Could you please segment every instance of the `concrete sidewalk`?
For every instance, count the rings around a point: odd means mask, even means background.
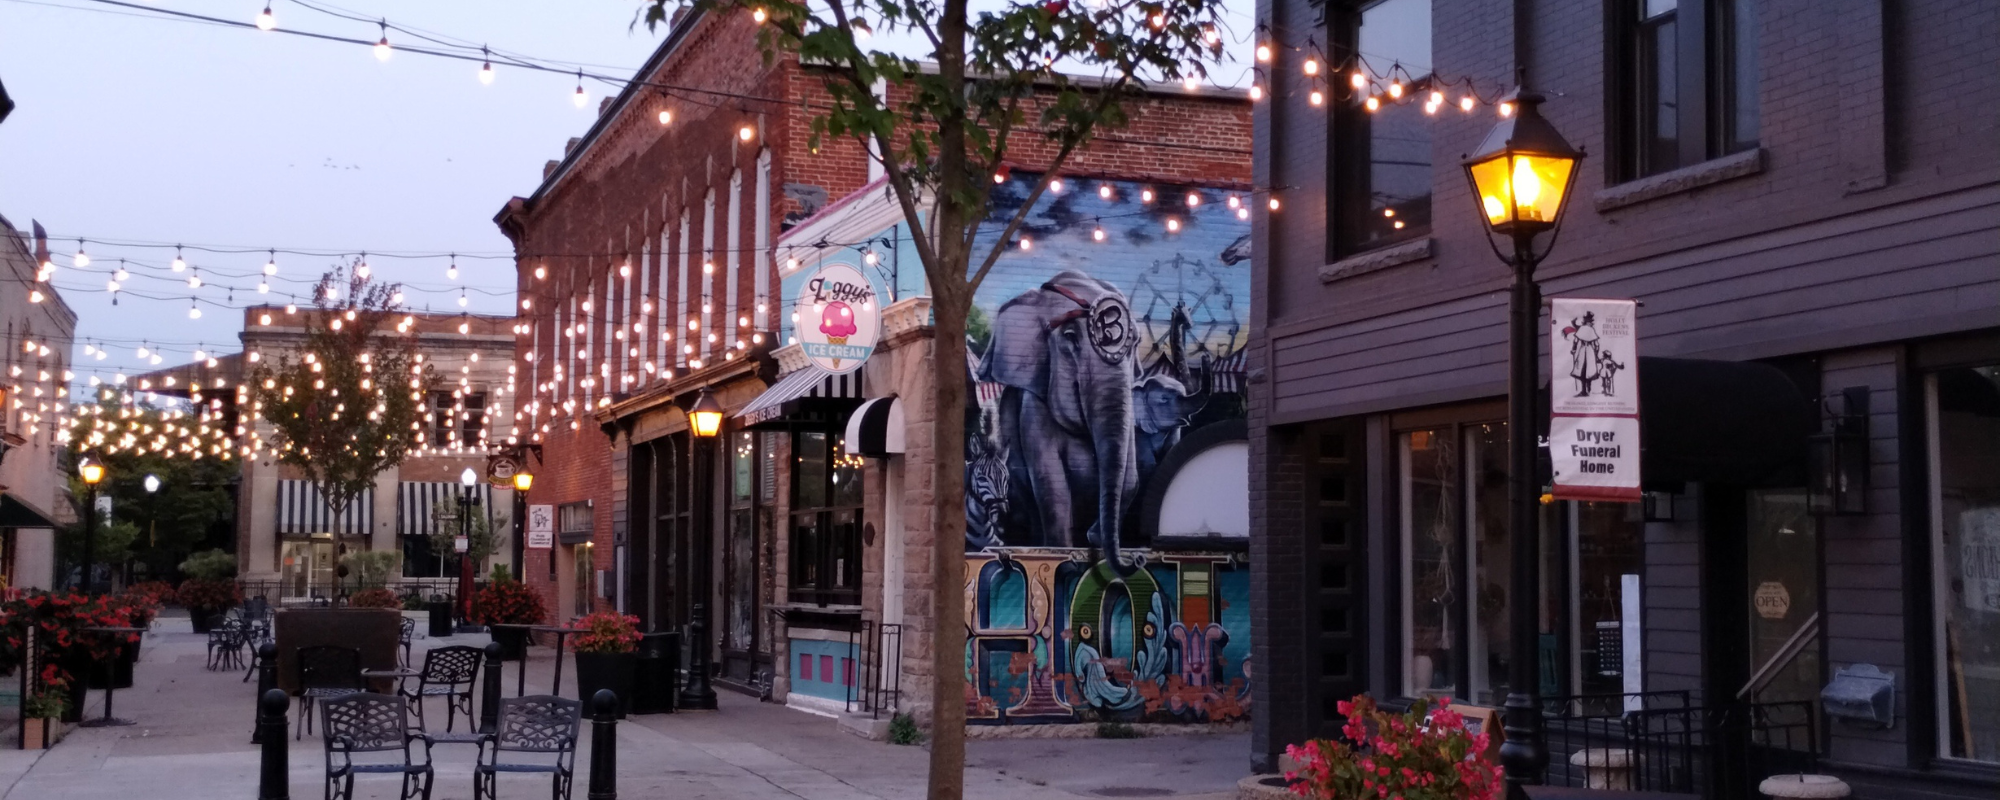
[[[205,637],[191,632],[185,619],[168,618],[147,638],[132,689],[117,692],[115,711],[139,724],[120,728],[78,729],[49,751],[0,751],[0,800],[202,800],[255,797],[259,751],[249,744],[255,683],[243,683],[243,671],[207,671]],[[923,748],[872,742],[839,730],[835,721],[723,691],[718,712],[634,716],[618,725],[618,790],[626,798],[897,800],[922,798],[929,755]],[[1226,734],[1124,740],[1066,739],[975,740],[968,743],[967,798],[1177,797],[1186,800],[1234,798],[1234,782],[1247,772],[1247,734]],[[439,747],[435,753],[435,798],[471,798],[474,751],[469,747]],[[323,749],[316,737],[290,744],[291,795],[300,799],[322,797]],[[527,680],[529,694],[547,691],[554,664],[553,650],[532,647]],[[529,777],[502,778],[502,792],[509,797],[545,797],[548,783]],[[573,798],[582,800],[587,792],[590,725],[586,720]],[[394,779],[357,780],[358,798],[395,798]],[[485,645],[485,635],[418,640],[419,650],[452,644]],[[503,695],[515,696],[517,664],[504,666]],[[102,692],[92,692],[86,717],[101,714]],[[573,669],[565,665],[563,691],[574,696]]]

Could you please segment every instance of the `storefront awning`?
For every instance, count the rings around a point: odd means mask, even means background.
[[[467,490],[458,482],[422,482],[406,481],[400,483],[398,489],[398,534],[408,536],[427,536],[441,532],[440,515],[454,519],[458,510],[457,501]],[[473,495],[481,505],[481,509],[473,513],[485,513],[484,509],[491,507],[489,487],[482,483],[473,490]]]
[[[343,513],[333,514],[317,489],[309,480],[279,480],[277,488],[277,532],[281,535],[298,535],[329,533],[345,536],[367,536],[373,530],[373,487],[366,489],[350,501]]]
[[[747,426],[777,421],[809,409],[814,400],[831,400],[846,401],[849,406],[863,397],[859,371],[835,375],[811,366],[784,375],[740,411],[735,417]]]
[[[905,427],[904,414],[898,398],[892,396],[867,400],[849,416],[845,431],[845,448],[847,452],[876,458],[905,453]]]
[[[1644,357],[1640,359],[1640,416],[1642,423],[1642,473],[1647,487],[1675,491],[1686,482],[1713,482],[1744,486],[1757,485],[1802,462],[1806,439],[1816,426],[1815,408],[1783,371],[1763,363]]]
[[[46,513],[10,492],[0,492],[0,528],[53,528],[57,526]]]

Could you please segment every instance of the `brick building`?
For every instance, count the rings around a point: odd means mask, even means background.
[[[509,201],[495,220],[517,245],[522,314],[517,364],[534,395],[518,411],[522,440],[541,449],[530,504],[550,507],[554,521],[550,548],[529,550],[525,573],[563,620],[593,609],[615,608],[638,616],[648,630],[681,630],[704,608],[719,683],[748,691],[787,693],[788,626],[810,616],[826,643],[881,624],[882,539],[863,529],[887,529],[878,482],[866,481],[871,510],[814,508],[810,514],[839,514],[857,543],[845,557],[819,547],[830,571],[853,579],[807,587],[793,581],[794,523],[809,511],[793,503],[799,430],[833,433],[870,393],[860,374],[783,384],[797,370],[777,352],[790,305],[784,291],[814,245],[830,252],[886,234],[879,257],[889,258],[896,236],[876,219],[851,223],[832,239],[783,243],[796,231],[882,199],[882,190],[865,152],[849,138],[831,137],[810,149],[808,108],[824,79],[783,56],[765,65],[748,15],[721,16],[695,11],[676,20],[666,40],[637,76],[646,82],[605,100],[591,129],[548,166],[534,194]],[[1242,188],[1249,162],[1247,103],[1239,96],[1184,98],[1177,92],[1140,103],[1133,128],[1110,135],[1070,167],[1081,178],[1142,182],[1206,186],[1213,201]],[[905,617],[903,695],[928,701],[927,622]],[[716,446],[696,451],[685,412],[706,389],[730,414]],[[928,608],[929,585],[917,559],[910,561],[904,609]],[[912,512],[898,521],[906,548],[928,547],[927,512]],[[860,457],[819,440],[814,455],[825,469],[857,468]],[[916,301],[924,294],[914,255],[904,254],[899,298]],[[903,343],[927,336],[927,314],[906,315]],[[767,394],[779,385],[800,391],[790,404]],[[1041,148],[1022,142],[1023,163],[1033,163]],[[928,499],[910,494],[902,504],[917,510]],[[876,588],[864,601],[863,570]],[[693,597],[688,587],[707,584],[709,593]],[[771,416],[750,407],[777,402]],[[890,468],[871,458],[868,473]]]
[[[475,574],[483,579],[492,564],[511,564],[514,490],[486,482],[488,452],[506,444],[514,405],[513,318],[463,314],[410,314],[419,353],[438,379],[427,398],[421,443],[399,464],[376,476],[375,483],[340,514],[333,514],[302,473],[262,452],[241,460],[241,479],[236,489],[236,557],[245,592],[262,594],[274,602],[332,598],[355,588],[337,575],[341,559],[352,552],[389,551],[402,554],[400,587],[450,591],[459,573],[455,555],[432,546],[431,535],[439,531],[438,514],[450,514],[467,491],[460,482],[468,468],[482,479],[471,493],[498,543],[489,562],[475,565]],[[206,399],[242,428],[244,443],[252,433],[269,443],[274,430],[261,420],[244,423],[237,407],[236,389],[256,370],[256,361],[297,351],[306,336],[306,319],[315,309],[270,305],[244,308],[241,352],[136,376],[129,382],[144,391],[186,397],[207,390]]]
[[[1387,701],[1442,695],[1498,706],[1507,692],[1510,531],[1506,529],[1506,298],[1510,272],[1489,247],[1460,162],[1496,122],[1493,110],[1458,111],[1464,84],[1452,85],[1442,114],[1425,115],[1426,74],[1470,80],[1491,98],[1520,71],[1551,98],[1541,109],[1569,141],[1586,149],[1554,251],[1538,272],[1545,297],[1636,298],[1646,504],[1556,502],[1543,506],[1540,694],[1613,696],[1607,703],[1550,703],[1550,781],[1582,781],[1564,737],[1580,716],[1643,709],[1634,730],[1669,719],[1754,720],[1755,736],[1789,725],[1784,745],[1763,738],[1734,752],[1816,757],[1864,797],[1991,797],[2000,781],[2000,606],[1992,594],[2000,481],[1992,467],[2000,371],[2000,14],[1989,4],[1939,0],[1905,5],[1787,0],[1513,5],[1434,0],[1345,3],[1261,0],[1258,13],[1285,46],[1325,41],[1333,96],[1316,108],[1300,52],[1281,45],[1258,121],[1257,180],[1284,203],[1258,217],[1251,420],[1257,682],[1256,765],[1273,772],[1285,745],[1338,730],[1337,701],[1363,691]],[[1874,722],[1827,712],[1820,691],[1862,664],[1894,681],[1892,715]],[[1346,94],[1349,54],[1359,50],[1379,74],[1400,63],[1412,101],[1399,105],[1376,78],[1376,114]],[[1735,797],[1753,790],[1731,780],[1718,748],[1656,786]],[[1839,431],[1865,443],[1866,461],[1830,468],[1808,457]],[[1837,480],[1853,493],[1849,513],[1824,513],[1813,487]]]
[[[0,271],[14,287],[0,296],[0,321],[4,321],[7,381],[4,409],[0,409],[0,514],[0,576],[8,589],[50,589],[55,587],[55,538],[52,524],[75,519],[70,509],[57,423],[68,400],[67,379],[77,317],[52,285],[37,280],[47,246],[0,217]],[[4,97],[0,97],[0,111],[6,107]]]

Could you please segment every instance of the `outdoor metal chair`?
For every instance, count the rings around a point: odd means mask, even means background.
[[[242,682],[249,682],[263,663],[260,647],[262,643],[273,641],[271,623],[269,619],[252,616],[250,621],[244,628],[242,639],[242,649],[247,652],[247,666]]]
[[[470,725],[476,725],[472,704],[472,696],[484,654],[481,649],[464,645],[457,645],[428,651],[415,689],[403,688],[399,693],[410,700],[415,707],[419,727],[427,730],[423,700],[428,697],[444,697],[447,702],[447,733],[452,730],[461,707]]]
[[[409,668],[411,650],[417,622],[411,617],[404,617],[400,620],[399,633],[399,640],[402,656],[400,665],[405,668]]]
[[[309,732],[312,724],[312,711],[316,701],[333,699],[363,693],[367,686],[361,674],[360,653],[358,649],[328,645],[299,648],[297,652],[297,671],[300,701],[300,724],[303,732]]]
[[[475,800],[497,797],[497,774],[504,773],[552,775],[554,800],[567,800],[571,792],[582,705],[579,701],[544,695],[502,700],[499,705],[497,729],[483,738],[479,760],[475,772]],[[528,758],[501,761],[502,752]],[[537,755],[547,760],[532,760]]]
[[[242,655],[243,639],[240,622],[222,615],[217,615],[210,618],[207,646],[208,650],[208,669],[212,671],[237,667],[242,665]]]
[[[352,799],[354,778],[359,774],[398,775],[402,781],[401,798],[429,800],[433,778],[429,741],[422,733],[409,729],[407,705],[402,698],[377,693],[359,693],[325,700],[320,706],[326,759],[326,800]],[[370,753],[400,753],[401,761],[356,761],[355,755]],[[423,742],[421,762],[414,758],[413,742]]]

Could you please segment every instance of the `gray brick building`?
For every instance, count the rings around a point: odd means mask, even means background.
[[[1279,202],[1256,215],[1251,408],[1256,766],[1274,770],[1286,744],[1337,732],[1334,702],[1363,691],[1386,701],[1434,695],[1498,707],[1506,693],[1509,592],[1506,510],[1506,267],[1490,249],[1460,161],[1496,122],[1495,107],[1462,99],[1494,100],[1520,74],[1550,98],[1542,112],[1585,151],[1552,256],[1538,270],[1544,296],[1637,299],[1647,504],[1552,502],[1542,507],[1541,694],[1558,698],[1642,691],[1647,710],[1789,707],[1800,712],[1786,745],[1751,736],[1742,749],[1807,751],[1864,797],[1993,797],[2000,789],[2000,284],[2000,4],[1967,0],[1647,0],[1542,2],[1259,0],[1259,35],[1274,51],[1261,67],[1255,182]],[[1830,716],[1817,702],[1822,687],[1859,663],[1894,676],[1893,717],[1886,726]],[[1814,434],[1834,431],[1845,415],[1867,458],[1843,469],[1816,466]],[[1552,703],[1551,780],[1573,780],[1559,731],[1590,702]],[[1816,513],[1811,484],[1833,476],[1854,490],[1851,513]],[[1686,782],[1717,795],[1720,766],[1695,760]],[[1725,436],[1756,445],[1719,459]],[[1354,52],[1366,63],[1362,91],[1353,89]],[[1751,416],[1758,403],[1780,408],[1779,419]]]

